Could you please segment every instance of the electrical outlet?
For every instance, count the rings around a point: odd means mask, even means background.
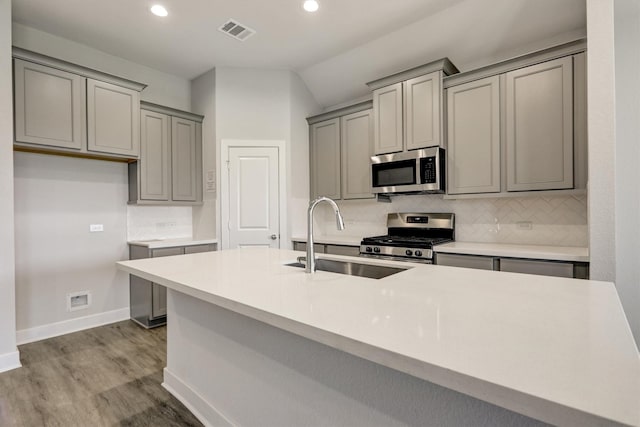
[[[92,232],[102,232],[104,231],[104,227],[103,224],[90,224],[89,231]]]

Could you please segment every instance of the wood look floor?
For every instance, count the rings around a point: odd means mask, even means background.
[[[129,320],[109,325],[24,345],[19,346],[22,368],[0,374],[0,427],[23,427],[56,426],[66,427],[121,426],[197,426],[202,425],[184,406],[161,386],[163,369],[166,365],[166,327],[146,330]]]

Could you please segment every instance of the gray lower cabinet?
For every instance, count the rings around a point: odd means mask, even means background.
[[[520,273],[570,278],[589,279],[589,264],[582,262],[537,260],[516,258],[505,258],[490,256],[485,256],[461,254],[435,253],[435,264],[447,266]]]
[[[326,244],[314,244],[314,248],[316,253],[324,253],[337,255],[354,256],[359,256],[359,246],[344,245]],[[306,251],[307,246],[305,242],[293,241],[293,249],[297,251]]]
[[[500,258],[500,271],[522,273],[538,275],[572,278],[574,277],[574,263],[570,262],[558,262],[520,259],[506,258]]]
[[[15,149],[17,150],[121,160],[137,159],[139,155],[139,117],[140,93],[144,85],[17,48],[13,48],[14,62]]]
[[[435,264],[439,265],[486,270],[497,270],[497,259],[493,257],[469,255],[452,254],[440,253],[436,253],[435,260]]]
[[[129,164],[129,204],[192,205],[202,203],[202,116],[149,103],[142,102],[140,113],[141,130],[140,135],[140,160]]]
[[[166,324],[167,294],[165,287],[133,275],[130,275],[130,313],[131,319],[146,328],[152,328]],[[151,249],[147,247],[131,244],[130,247],[130,260],[162,257],[212,251],[216,251],[216,244],[205,244]]]
[[[298,242],[294,241],[293,244],[293,250],[306,252],[307,245],[306,242]],[[314,244],[314,249],[316,253],[325,253],[325,245],[323,244]]]

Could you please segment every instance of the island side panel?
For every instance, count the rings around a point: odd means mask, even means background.
[[[169,290],[168,305],[167,365],[164,386],[188,406],[205,424],[246,426],[263,425],[330,425],[369,426],[373,425],[396,426],[422,425],[453,426],[468,425],[479,426],[542,426],[546,424],[491,404],[357,357],[175,291]]]

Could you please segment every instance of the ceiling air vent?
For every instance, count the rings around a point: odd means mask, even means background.
[[[247,27],[247,26],[240,24],[232,19],[230,19],[220,27],[219,30],[228,35],[240,41],[244,41],[255,33],[256,31]]]

